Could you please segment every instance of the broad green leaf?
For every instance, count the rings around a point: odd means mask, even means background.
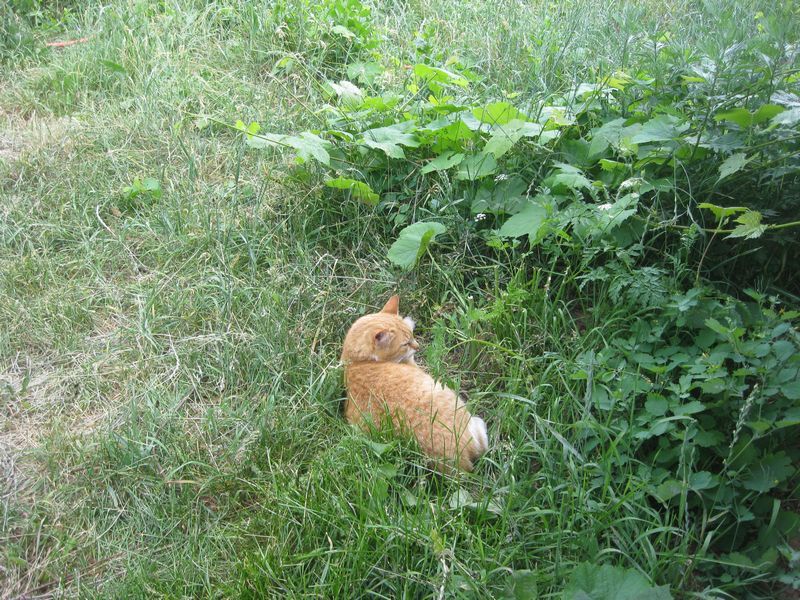
[[[691,415],[706,410],[706,407],[701,401],[693,400],[687,403],[671,407],[674,415],[679,416]]]
[[[472,113],[479,121],[493,125],[503,125],[508,123],[513,120],[525,120],[526,116],[515,108],[512,104],[505,102],[495,102],[482,107],[473,109]]]
[[[564,593],[564,600],[644,600],[672,600],[668,586],[653,587],[645,577],[636,570],[607,565],[600,566],[589,563],[581,563],[570,574]]]
[[[750,126],[752,122],[752,115],[746,108],[735,108],[730,110],[717,113],[714,117],[716,121],[729,121],[738,125],[742,128],[746,128]]]
[[[382,456],[385,452],[393,447],[393,444],[388,444],[376,442],[365,438],[365,443],[374,451],[377,456]]]
[[[449,503],[450,508],[456,510],[465,507],[474,501],[473,500],[472,497],[468,491],[463,488],[459,487],[459,489],[450,496]]]
[[[727,336],[731,334],[731,330],[723,325],[715,318],[711,317],[712,318],[707,318],[704,322],[707,327],[715,332],[724,336]]]
[[[785,383],[780,386],[781,393],[788,399],[793,401],[800,400],[800,381],[795,380]]]
[[[270,147],[290,147],[297,151],[298,162],[306,162],[312,158],[325,165],[330,166],[330,157],[327,150],[330,146],[329,142],[310,132],[303,132],[296,136],[260,132],[259,123],[253,122],[247,127],[240,119],[236,124],[236,128],[245,133],[247,146],[259,149]]]
[[[720,165],[718,182],[730,175],[739,171],[747,164],[748,160],[744,153],[735,153],[730,156]]]
[[[519,237],[527,234],[533,242],[538,235],[542,227],[546,223],[547,217],[547,211],[545,207],[537,204],[531,204],[520,212],[514,215],[507,220],[499,230],[498,235],[505,237]]]
[[[121,65],[115,62],[108,60],[99,60],[100,65],[101,64],[110,70],[114,72],[121,73],[127,73],[127,70]]]
[[[689,123],[683,123],[676,117],[669,115],[659,115],[654,118],[644,123],[638,133],[631,138],[631,142],[635,144],[643,144],[653,142],[674,140],[690,127]]]
[[[373,191],[369,185],[364,182],[352,179],[341,177],[333,179],[329,179],[325,182],[326,186],[344,190],[349,190],[353,198],[372,206],[376,205],[379,199],[379,195]]]
[[[800,121],[800,107],[795,107],[781,113],[772,118],[771,122],[776,125],[781,125],[791,127]]]
[[[785,107],[773,104],[764,104],[757,109],[753,115],[752,122],[755,125],[772,119],[778,115],[786,111]]]
[[[334,25],[331,29],[332,32],[342,36],[348,39],[352,39],[356,37],[354,33],[346,27],[341,25]]]
[[[544,186],[549,187],[556,193],[563,193],[567,189],[572,190],[591,189],[591,183],[583,174],[580,169],[565,163],[557,162],[553,164],[558,168],[554,173],[550,175],[542,182]]]
[[[428,163],[421,169],[421,173],[426,174],[435,171],[446,170],[462,162],[465,156],[464,154],[451,151],[446,151],[435,158]]]
[[[468,87],[468,80],[462,76],[443,69],[422,64],[416,64],[413,70],[415,76],[425,84],[430,85],[430,84],[453,85],[461,87]]]
[[[602,126],[591,131],[591,138],[589,150],[589,155],[596,155],[604,151],[610,145],[615,148],[619,147],[621,137],[624,127],[625,119],[620,118],[604,123]]]
[[[460,163],[456,178],[462,180],[467,180],[472,181],[493,174],[497,171],[498,167],[497,161],[493,155],[482,152],[477,154],[468,156]]]
[[[776,422],[776,426],[780,428],[785,427],[792,426],[800,424],[800,406],[796,406],[788,409],[783,416],[782,419]],[[800,398],[794,398],[795,400]]]
[[[742,485],[747,489],[763,493],[768,491],[778,485],[788,477],[794,473],[795,469],[790,458],[783,452],[779,452],[767,456],[755,464],[751,465],[749,473],[742,481]]]
[[[650,414],[659,417],[665,415],[668,408],[668,401],[663,397],[655,395],[650,395],[645,403],[645,410]]]
[[[718,222],[725,218],[740,212],[744,212],[750,209],[746,207],[722,207],[709,203],[704,202],[697,205],[700,208],[711,210]]]
[[[415,148],[419,146],[420,142],[417,136],[412,131],[417,127],[413,121],[408,121],[385,127],[377,128],[363,132],[364,137],[363,142],[366,146],[384,151],[389,157],[396,158],[406,158],[401,146]]]
[[[523,137],[534,137],[539,135],[543,128],[537,123],[532,123],[515,119],[502,126],[495,126],[492,131],[492,135],[486,144],[483,151],[486,153],[492,153],[497,159],[504,154]]]
[[[744,129],[761,123],[774,118],[778,115],[786,110],[784,107],[772,104],[766,104],[759,107],[755,112],[749,112],[746,108],[740,107],[718,113],[713,117],[718,121],[727,121],[732,122]]]
[[[503,596],[504,600],[537,600],[538,596],[537,587],[537,573],[529,570],[515,570],[506,578],[506,588]]]
[[[361,106],[363,102],[363,91],[351,82],[342,80],[338,84],[333,82],[327,82],[340,99],[341,104],[345,107],[352,110]]]
[[[390,479],[396,476],[398,472],[397,466],[387,463],[377,467],[377,472],[382,476],[388,479]]]
[[[303,132],[296,136],[289,136],[284,139],[284,142],[296,150],[299,162],[306,162],[312,158],[325,165],[330,165],[330,158],[327,149],[331,144],[311,132]]]
[[[699,491],[715,487],[718,483],[718,477],[707,471],[699,471],[691,474],[689,478],[689,488],[696,491]]]
[[[762,214],[757,211],[749,210],[734,220],[739,224],[728,236],[730,238],[738,238],[742,237],[746,239],[754,239],[759,237],[767,230],[766,226],[761,224]]]
[[[683,486],[681,482],[674,479],[668,479],[657,486],[655,490],[655,494],[662,502],[666,502],[683,491]]]
[[[367,85],[372,85],[374,82],[377,76],[383,73],[383,69],[380,64],[373,62],[355,62],[357,63],[352,63],[347,66],[347,74],[349,78],[357,80]]]
[[[390,261],[404,269],[409,270],[414,267],[436,236],[446,231],[446,226],[436,222],[418,222],[404,228],[397,239],[390,248],[388,254]]]

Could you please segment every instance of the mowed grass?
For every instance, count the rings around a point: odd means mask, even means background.
[[[393,269],[385,257],[394,230],[381,213],[346,199],[333,204],[295,173],[290,158],[249,151],[225,123],[255,120],[277,132],[312,128],[326,99],[320,86],[324,73],[337,71],[323,39],[283,25],[287,13],[314,21],[303,2],[119,2],[69,6],[54,27],[33,29],[38,41],[87,37],[85,44],[6,57],[0,88],[0,453],[3,480],[0,537],[0,597],[501,597],[524,570],[542,597],[558,597],[571,570],[579,561],[609,562],[639,571],[656,584],[670,584],[676,596],[699,592],[686,565],[698,545],[685,517],[628,499],[643,483],[634,464],[623,464],[611,438],[598,461],[591,462],[566,441],[597,422],[583,421],[585,384],[572,378],[578,353],[599,347],[631,316],[602,297],[569,298],[549,282],[560,266],[475,265],[467,245],[449,247],[408,275]],[[481,75],[487,100],[515,92],[526,98],[542,98],[638,60],[630,40],[669,31],[688,45],[709,43],[709,35],[737,37],[737,29],[716,29],[714,23],[754,13],[750,5],[582,1],[547,3],[442,1],[376,4],[371,17],[382,41],[376,50],[388,66],[413,62],[420,30],[443,59],[457,55]],[[472,475],[446,479],[429,471],[413,444],[388,435],[372,439],[350,429],[341,418],[340,340],[355,317],[376,309],[395,291],[418,322],[426,366],[469,395],[470,407],[487,420],[492,448]],[[122,190],[138,177],[158,179],[162,193],[131,197]],[[287,54],[300,66],[288,72],[274,67]],[[706,597],[724,597],[723,591],[706,590]]]

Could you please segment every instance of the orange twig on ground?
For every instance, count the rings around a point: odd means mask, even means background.
[[[72,40],[64,41],[53,42],[49,42],[45,44],[48,47],[60,48],[69,46],[81,43],[87,42],[89,38],[87,37]]]

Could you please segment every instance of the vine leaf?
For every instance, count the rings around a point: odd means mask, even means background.
[[[735,153],[730,156],[720,165],[718,182],[719,181],[741,170],[749,161],[744,153]]]
[[[761,236],[767,228],[766,226],[761,224],[762,216],[759,211],[748,210],[734,220],[739,224],[728,237],[733,238],[755,239]]]

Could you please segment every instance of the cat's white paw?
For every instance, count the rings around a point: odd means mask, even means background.
[[[468,428],[471,435],[480,454],[485,453],[489,447],[487,430],[486,425],[482,418],[474,416],[469,420]]]

